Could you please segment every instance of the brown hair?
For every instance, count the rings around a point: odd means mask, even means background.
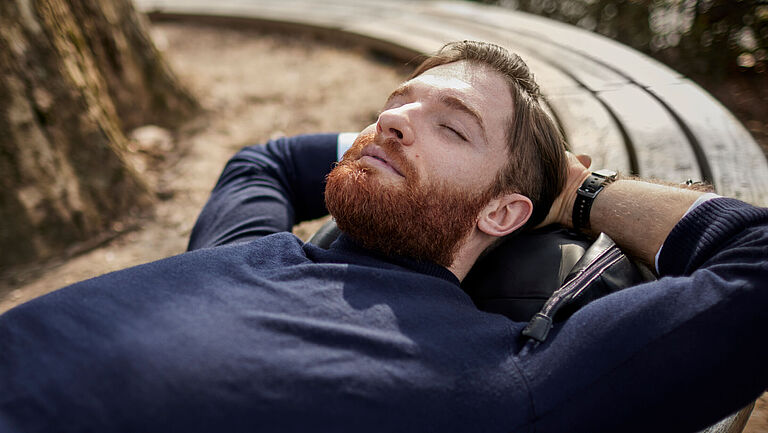
[[[539,88],[527,66],[519,56],[495,44],[473,41],[447,43],[435,54],[423,61],[412,74],[411,79],[434,67],[463,60],[487,66],[498,72],[508,81],[513,103],[509,119],[509,126],[506,132],[508,144],[508,163],[499,171],[493,190],[493,196],[513,192],[527,196],[533,202],[533,214],[524,227],[531,228],[541,222],[546,216],[554,200],[565,184],[567,166],[565,141],[558,128],[542,107]]]

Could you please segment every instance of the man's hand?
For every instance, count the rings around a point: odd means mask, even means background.
[[[563,190],[553,203],[548,214],[542,223],[537,226],[537,228],[553,224],[558,224],[567,227],[572,228],[572,212],[578,189],[584,181],[590,174],[591,157],[587,155],[575,155],[571,152],[567,152],[568,164],[568,172],[565,186]]]

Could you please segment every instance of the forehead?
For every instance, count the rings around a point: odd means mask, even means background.
[[[482,64],[470,62],[466,60],[459,61],[437,66],[427,70],[412,80],[430,83],[435,85],[455,88],[459,90],[465,90],[470,88],[474,88],[481,91],[486,90],[490,90],[498,85],[505,85],[504,81],[499,73]]]

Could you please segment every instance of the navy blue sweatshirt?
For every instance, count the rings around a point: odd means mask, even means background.
[[[193,232],[188,253],[81,282],[19,306],[0,316],[0,432],[239,431],[376,431],[569,432],[692,431],[714,421],[752,400],[768,385],[768,286],[768,212],[731,199],[714,199],[699,206],[673,229],[660,256],[661,280],[631,288],[593,302],[553,329],[545,344],[536,345],[519,338],[524,324],[477,310],[449,271],[437,265],[376,254],[343,235],[327,251],[302,242],[288,232],[295,222],[323,215],[322,180],[336,158],[336,135],[317,135],[283,139],[244,149],[229,162]]]

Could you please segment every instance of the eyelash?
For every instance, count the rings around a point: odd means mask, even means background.
[[[447,129],[453,133],[461,139],[461,140],[466,141],[468,140],[463,136],[463,135],[453,128],[447,125],[443,124],[439,126],[441,126]]]

